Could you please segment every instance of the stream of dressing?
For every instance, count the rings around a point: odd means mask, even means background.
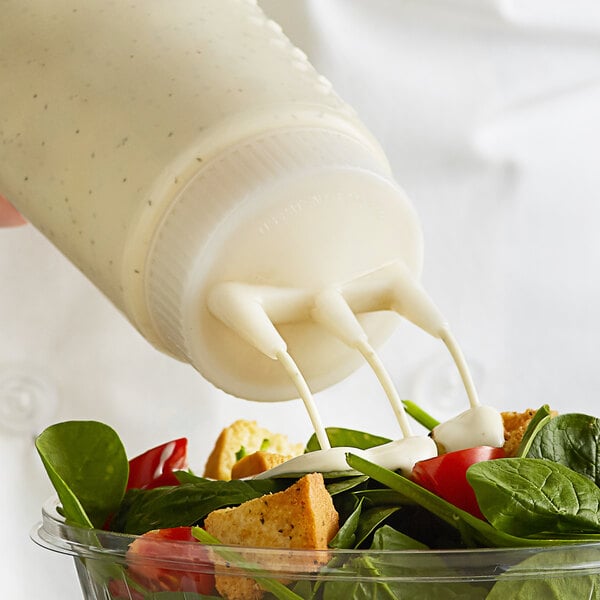
[[[450,421],[438,427],[441,432],[437,440],[449,450],[483,444],[500,446],[504,443],[502,421],[496,410],[480,405],[475,386],[465,358],[446,321],[422,287],[400,263],[393,263],[371,273],[338,286],[325,289],[316,293],[302,290],[232,283],[218,284],[209,298],[209,307],[212,313],[259,350],[282,365],[296,388],[310,419],[321,449],[292,459],[260,476],[318,471],[327,472],[349,470],[345,458],[347,452],[357,453],[385,467],[410,472],[415,462],[436,456],[438,452],[436,442],[429,436],[416,436],[412,430],[401,400],[389,374],[356,317],[358,313],[393,310],[430,334],[444,342],[457,368],[464,386],[470,407],[457,418],[457,423]],[[360,352],[380,383],[392,408],[402,434],[402,438],[372,449],[361,451],[355,448],[332,448],[309,386],[288,350],[285,341],[276,329],[276,324],[282,321],[300,321],[307,318],[322,326],[348,346]]]

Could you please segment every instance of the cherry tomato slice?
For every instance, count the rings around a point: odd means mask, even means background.
[[[150,489],[163,486],[178,485],[178,481],[174,475],[173,471],[185,468],[187,464],[187,438],[180,438],[153,448],[134,458],[129,461],[129,476],[127,488]]]
[[[504,449],[486,446],[481,446],[447,453],[433,458],[417,462],[412,471],[412,480],[428,490],[465,511],[481,519],[485,519],[480,509],[473,489],[466,479],[466,471],[473,464],[492,459],[505,458]]]
[[[194,593],[208,595],[213,591],[215,583],[214,575],[210,572],[213,568],[206,548],[192,536],[190,527],[178,527],[150,531],[137,538],[129,547],[126,557],[129,575],[146,589],[152,592],[169,591]],[[175,566],[179,560],[182,564],[182,569],[178,570]],[[165,565],[165,561],[171,564]]]

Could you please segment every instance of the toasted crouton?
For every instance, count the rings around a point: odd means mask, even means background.
[[[236,507],[215,510],[206,517],[204,524],[206,531],[227,545],[239,545],[249,547],[259,547],[326,550],[330,541],[338,531],[338,515],[320,473],[307,474],[286,490],[248,501]],[[232,575],[216,575],[216,589],[227,600],[259,600],[264,592],[253,579],[243,576],[235,566],[226,564]],[[327,551],[299,557],[280,552],[275,565],[271,559],[266,567],[272,572],[282,572],[281,580],[285,580],[285,573],[302,571],[313,572],[329,559]],[[254,555],[246,550],[239,553],[243,559],[255,564],[261,564],[260,554]]]
[[[221,432],[207,461],[204,473],[205,477],[221,480],[231,480],[231,470],[236,461],[236,453],[243,448],[248,455],[262,449],[266,439],[267,450],[273,453],[291,457],[297,456],[303,453],[304,445],[291,443],[285,435],[278,433],[274,433],[265,428],[258,426],[256,421],[238,420]]]
[[[262,451],[257,451],[242,458],[235,463],[231,470],[231,479],[240,479],[246,477],[250,477],[268,470],[285,462],[293,457]]]
[[[505,440],[504,449],[507,457],[511,457],[515,456],[527,428],[532,419],[537,411],[533,409],[528,409],[523,412],[501,412],[504,426],[504,436]],[[556,411],[551,411],[552,416],[557,415]]]

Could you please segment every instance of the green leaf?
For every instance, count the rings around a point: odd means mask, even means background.
[[[534,600],[538,599],[549,600],[600,600],[600,582],[598,576],[591,575],[582,577],[557,577],[539,578],[524,580],[512,580],[508,579],[499,581],[491,590],[485,600]]]
[[[212,480],[194,474],[193,472],[186,470],[177,470],[179,471],[174,471],[174,475],[180,484],[189,483],[200,483]]]
[[[560,543],[560,540],[534,540],[517,537],[496,529],[486,522],[458,508],[399,474],[384,468],[356,455],[348,454],[347,460],[350,466],[358,471],[362,472],[406,497],[438,517],[463,534],[468,531],[470,541],[476,541],[478,545],[504,547],[541,546],[553,543]]]
[[[306,600],[313,600],[318,597],[315,593],[315,588],[313,588],[313,583],[309,580],[303,580],[301,579],[293,584],[291,587],[292,591],[303,599]]]
[[[379,554],[367,555],[363,557],[352,559],[338,569],[344,579],[327,581],[323,585],[323,600],[458,600],[481,600],[485,597],[486,589],[478,586],[462,582],[442,582],[430,579],[433,572],[437,578],[459,578],[460,574],[444,564],[442,560],[437,561],[434,557],[429,558],[426,569],[415,566],[406,566],[396,557],[390,558]],[[419,581],[419,576],[424,579]]]
[[[109,516],[117,509],[123,497],[127,483],[129,469],[127,457],[120,439],[113,429],[106,425],[95,421],[69,421],[49,426],[36,440],[36,447],[46,470],[58,494],[64,515],[68,522],[85,527],[101,527]]]
[[[577,548],[573,550],[567,549],[549,553],[542,552],[534,555],[511,568],[501,576],[485,600],[600,600],[600,575],[581,573],[575,570],[568,572],[575,565],[593,565],[598,563],[599,554],[597,549]],[[553,576],[532,576],[532,573],[548,574]]]
[[[326,581],[323,587],[323,600],[397,600],[402,596],[397,596],[388,583],[380,581],[382,574],[369,556],[358,559],[351,560],[338,569],[346,576],[340,581]]]
[[[146,490],[129,490],[120,508],[112,522],[114,530],[130,534],[141,534],[153,529],[195,525],[202,521],[206,515],[216,509],[228,506],[235,506],[268,493],[281,491],[285,486],[285,480],[264,479],[266,480],[244,480],[222,481],[207,480],[170,487],[163,487]]]
[[[539,409],[538,409],[528,425],[516,453],[516,457],[526,457],[532,444],[535,438],[541,430],[550,420],[552,416],[548,405],[544,405]]]
[[[453,599],[478,600],[485,598],[487,589],[461,582],[453,583],[442,583],[431,580],[432,574],[441,579],[460,578],[460,574],[433,555],[428,555],[425,564],[422,559],[415,561],[413,554],[412,561],[409,556],[387,555],[391,551],[415,551],[428,550],[427,546],[384,524],[375,532],[371,546],[372,554],[349,562],[342,569],[347,572],[348,582],[330,582],[323,598],[348,598],[365,600],[373,598],[385,598],[429,600],[449,600]],[[353,581],[356,576],[369,577],[371,580]],[[410,581],[420,577],[426,581]]]
[[[375,531],[371,545],[371,550],[386,550],[390,551],[411,550],[427,550],[428,546],[394,529],[388,525],[383,525]]]
[[[481,509],[488,520],[495,528],[512,535],[524,537],[528,536],[551,537],[556,534],[583,533],[600,534],[600,488],[586,477],[575,472],[560,464],[545,459],[509,458],[482,462],[471,466],[467,472],[467,479],[474,489]]]
[[[407,498],[403,495],[396,491],[388,488],[379,488],[375,489],[355,490],[354,495],[358,498],[364,498],[368,506],[398,506],[415,505],[414,501]]]
[[[343,428],[336,428],[330,427],[326,429],[327,436],[332,447],[348,447],[362,449],[366,449],[388,443],[390,439],[356,430]],[[320,446],[314,433],[309,440],[306,446],[305,452],[310,452],[320,450]]]
[[[357,527],[356,532],[355,548],[360,548],[374,531],[393,514],[400,510],[400,506],[390,506],[386,507],[373,507],[362,511],[362,515]]]
[[[333,496],[341,494],[357,488],[370,479],[362,474],[358,476],[348,477],[341,479],[332,481],[326,484],[326,488],[330,495]]]
[[[345,521],[329,544],[329,548],[342,549],[354,548],[356,537],[356,531],[359,525],[362,509],[362,500],[357,503],[357,504],[355,509]]]
[[[557,416],[550,420],[533,440],[527,454],[528,458],[543,458],[559,463],[585,476],[600,486],[600,419],[591,416],[580,414],[567,414]]]

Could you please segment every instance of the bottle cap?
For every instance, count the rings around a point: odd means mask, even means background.
[[[206,301],[215,285],[226,282],[293,288],[310,292],[343,282],[400,259],[417,278],[422,264],[422,239],[417,217],[405,194],[391,178],[388,166],[370,146],[347,134],[331,130],[314,128],[282,130],[241,142],[202,166],[169,208],[152,244],[146,269],[146,295],[149,314],[162,348],[181,360],[188,361],[208,380],[230,394],[253,400],[274,401],[297,397],[297,392],[278,362],[264,355],[212,314]],[[318,391],[344,378],[362,364],[359,354],[336,339],[322,327],[301,315],[293,321],[275,324],[313,391]],[[374,345],[381,343],[392,331],[398,316],[382,312],[358,316]]]

